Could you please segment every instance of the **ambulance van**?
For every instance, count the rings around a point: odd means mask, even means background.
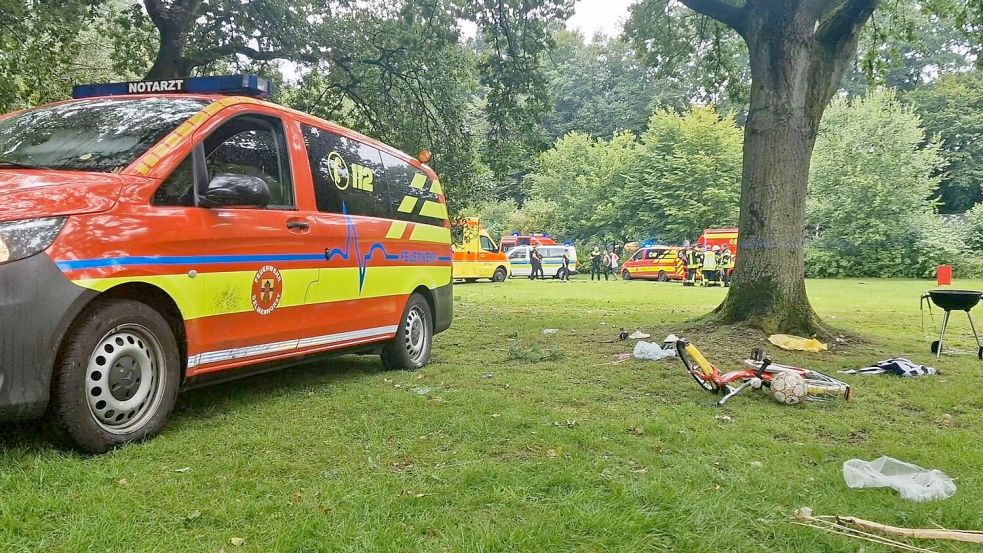
[[[479,279],[488,279],[494,282],[503,282],[511,273],[511,265],[506,254],[502,253],[477,218],[466,218],[454,224],[453,271],[454,279],[469,282],[473,282]]]
[[[164,426],[180,390],[325,353],[378,353],[387,369],[416,369],[429,363],[434,335],[450,327],[452,316],[452,238],[443,190],[435,172],[419,159],[333,123],[260,100],[269,94],[269,84],[255,75],[77,86],[72,100],[0,116],[0,420],[47,417],[56,431],[82,451],[99,452],[157,434]]]

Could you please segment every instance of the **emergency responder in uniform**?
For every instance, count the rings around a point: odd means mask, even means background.
[[[733,257],[728,246],[725,244],[722,249],[720,258],[721,270],[721,274],[724,287],[729,287],[730,284],[731,272],[733,268]]]
[[[695,247],[688,247],[685,251],[684,261],[686,273],[686,278],[683,282],[684,286],[695,286],[695,278],[700,262],[700,255]]]
[[[715,286],[719,284],[718,279],[718,260],[719,246],[714,245],[709,251],[705,251],[702,263],[702,271],[703,275],[702,286]]]

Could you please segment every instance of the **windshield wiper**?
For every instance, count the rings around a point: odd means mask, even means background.
[[[32,169],[42,170],[46,170],[49,168],[40,166],[27,163],[9,160],[0,158],[0,166],[8,166],[17,168]]]

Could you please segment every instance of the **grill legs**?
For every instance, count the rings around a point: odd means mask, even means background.
[[[945,310],[943,318],[942,327],[939,340],[931,345],[934,352],[939,359],[943,348],[944,339],[951,311]],[[972,331],[978,347],[978,357],[983,359],[983,343],[982,345],[970,312],[966,310],[966,313],[970,323]]]

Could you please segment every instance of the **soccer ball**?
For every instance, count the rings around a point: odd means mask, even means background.
[[[808,388],[804,379],[798,374],[790,372],[784,372],[777,375],[771,382],[771,393],[773,397],[777,402],[788,405],[792,405],[797,404],[804,400],[808,392]]]

